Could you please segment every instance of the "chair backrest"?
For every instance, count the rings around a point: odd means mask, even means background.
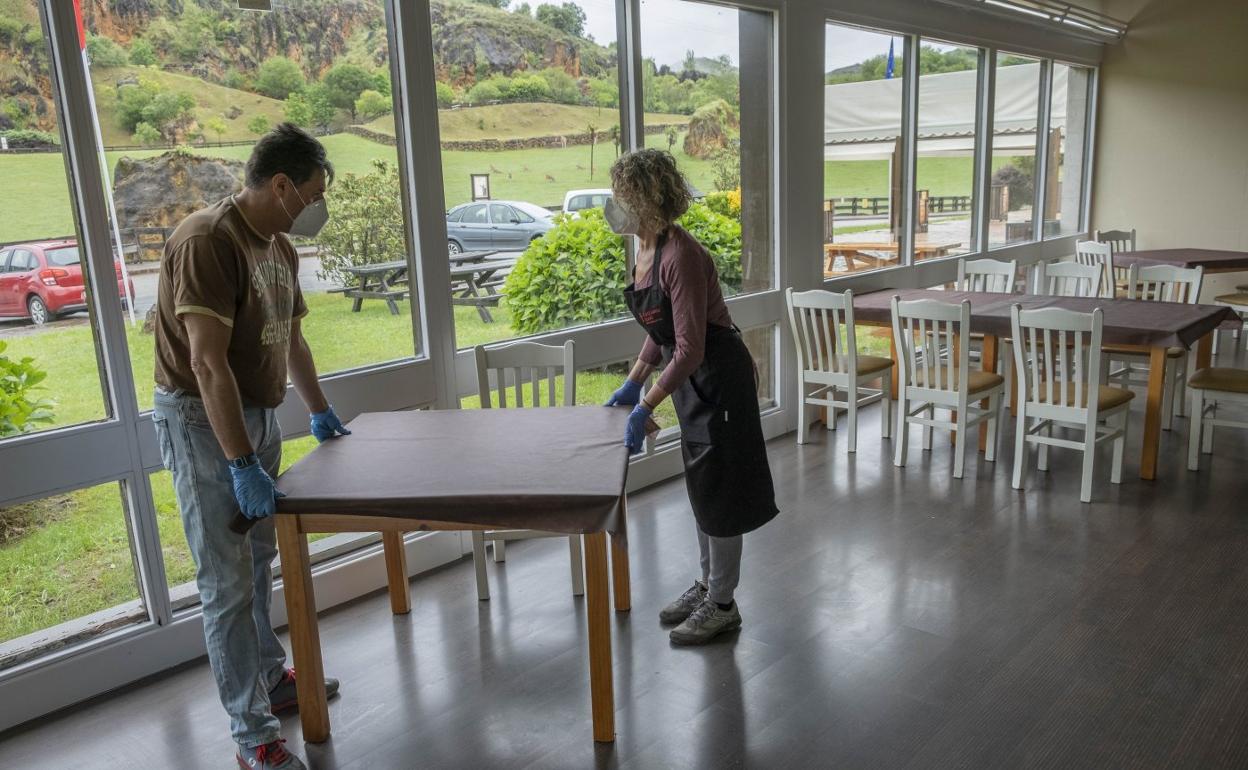
[[[576,404],[575,383],[574,343],[570,340],[560,347],[529,342],[518,342],[488,349],[482,345],[474,348],[481,408],[571,406]],[[556,399],[556,379],[563,376],[563,401],[560,405]],[[497,405],[491,402],[491,380],[497,393]],[[512,403],[508,403],[508,389],[513,391]],[[527,404],[525,394],[526,385],[530,391]],[[546,398],[543,404],[543,382]]]
[[[970,343],[969,345],[970,301],[964,301],[960,304],[945,303],[934,300],[901,301],[899,296],[893,296],[891,303],[892,324],[899,368],[899,382],[905,386],[955,393],[958,385],[968,382]]]
[[[1075,261],[1080,264],[1089,265],[1103,265],[1103,279],[1097,295],[1104,297],[1111,298],[1116,295],[1112,257],[1113,253],[1112,249],[1109,245],[1092,241],[1081,241],[1076,244]]]
[[[1014,293],[1017,270],[1017,262],[988,259],[971,260],[959,259],[957,285],[959,291],[995,293]]]
[[[786,301],[800,369],[805,372],[811,372],[856,375],[856,343],[853,308],[853,292],[848,290],[842,293],[819,290],[795,292],[789,287],[786,291]],[[840,344],[844,334],[844,345]]]
[[[1062,261],[1049,263],[1038,262],[1033,273],[1032,290],[1035,295],[1074,297],[1096,297],[1101,289],[1105,271],[1104,264],[1081,264],[1077,262]]]
[[[1169,265],[1158,265],[1146,266],[1132,265],[1129,272],[1128,287],[1128,298],[1149,301],[1159,301],[1192,304],[1197,304],[1203,281],[1203,267],[1185,268]]]
[[[1096,411],[1099,396],[1103,318],[1101,309],[1097,308],[1091,313],[1083,313],[1057,308],[1024,310],[1017,304],[1010,309],[1016,375],[1021,386],[1021,402],[1053,410]]]
[[[1127,230],[1094,230],[1093,240],[1110,246],[1113,254],[1136,250],[1136,229]]]

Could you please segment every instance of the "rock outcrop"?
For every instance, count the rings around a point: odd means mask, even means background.
[[[244,165],[241,161],[204,157],[174,150],[151,158],[135,159],[124,157],[119,160],[114,171],[114,196],[119,226],[124,230],[135,227],[173,228],[189,214],[241,189]]]

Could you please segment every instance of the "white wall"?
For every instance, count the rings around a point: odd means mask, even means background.
[[[1248,250],[1248,60],[1245,49],[1248,38],[1248,4],[1243,0],[1104,0],[1102,11],[1131,25],[1124,42],[1106,48],[1101,71],[1092,211],[1094,229],[1137,229],[1140,248],[1194,247]]]

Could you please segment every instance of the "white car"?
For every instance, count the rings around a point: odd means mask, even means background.
[[[576,215],[581,210],[591,208],[602,208],[607,200],[612,199],[612,189],[593,189],[571,190],[566,193],[562,210],[566,213]]]

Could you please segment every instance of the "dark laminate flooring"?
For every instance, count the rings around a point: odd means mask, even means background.
[[[1185,471],[1186,419],[1163,437],[1161,480],[1150,484],[1137,479],[1142,416],[1137,399],[1123,485],[1108,484],[1108,447],[1100,453],[1094,504],[1078,503],[1078,456],[1055,449],[1050,473],[1036,475],[1025,494],[1010,490],[1012,422],[1005,430],[998,464],[968,458],[965,480],[951,479],[951,447],[943,442],[923,454],[915,429],[909,467],[892,467],[889,442],[879,440],[876,408],[866,410],[856,456],[846,455],[842,433],[815,432],[815,443],[798,448],[791,434],[769,445],[782,515],[747,539],[740,602],[746,625],[738,635],[705,649],[674,649],[656,620],[657,608],[687,587],[696,570],[696,544],[680,478],[635,495],[630,502],[634,609],[613,617],[618,739],[612,747],[591,743],[583,602],[571,597],[562,540],[531,541],[509,547],[507,564],[491,567],[493,601],[477,603],[470,560],[415,579],[412,614],[393,618],[383,594],[326,613],[320,625],[327,670],[343,680],[343,695],[330,704],[334,736],[322,746],[303,746],[297,719],[283,721],[291,747],[305,751],[313,768],[692,768],[753,767],[922,768],[1231,768],[1248,766],[1248,434],[1224,429],[1199,474]],[[232,746],[205,662],[0,736],[0,768],[224,768],[233,766]]]

